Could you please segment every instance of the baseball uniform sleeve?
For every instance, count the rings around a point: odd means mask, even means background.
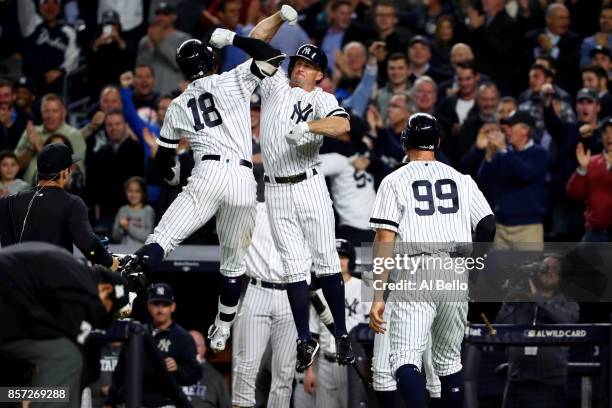
[[[261,80],[254,75],[251,71],[251,67],[252,59],[250,59],[235,68],[220,75],[217,87],[223,89],[232,96],[244,100],[249,100],[256,87],[259,85]]]
[[[393,185],[385,179],[381,184],[377,193],[373,211],[369,223],[369,227],[374,230],[379,229],[385,229],[393,231],[397,233],[399,229],[399,224],[402,212],[400,207],[398,204],[398,197]]]
[[[182,111],[179,105],[174,100],[169,107],[159,136],[157,140],[157,145],[164,147],[174,149],[178,146],[182,132],[182,128],[186,127],[189,124],[193,124],[193,119],[189,119]]]
[[[266,99],[270,97],[276,92],[281,89],[285,87],[289,88],[286,74],[281,67],[279,68],[276,73],[272,76],[265,79],[261,81],[260,90],[260,94],[262,99]]]
[[[489,215],[493,214],[493,213],[488,203],[483,194],[478,187],[475,182],[470,176],[465,176],[468,180],[469,187],[471,192],[470,207],[471,227],[473,231],[478,224],[480,220]]]
[[[344,108],[340,107],[337,100],[334,95],[326,92],[321,92],[316,99],[315,112],[315,119],[322,119],[328,117],[334,116],[343,117],[349,120],[349,115]]]
[[[320,169],[322,174],[326,177],[331,177],[335,176],[339,174],[349,165],[348,160],[345,156],[337,153],[330,153],[326,154],[323,154],[319,156],[321,163]]]

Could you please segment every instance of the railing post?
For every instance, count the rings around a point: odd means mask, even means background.
[[[141,408],[143,374],[144,340],[145,327],[141,324],[137,322],[130,322],[129,327],[128,341],[126,345],[127,349],[125,354],[126,358],[126,376],[125,380],[126,404],[127,408]]]

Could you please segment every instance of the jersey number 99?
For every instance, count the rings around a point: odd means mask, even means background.
[[[194,121],[194,127],[195,131],[199,131],[205,127],[204,124],[210,128],[217,126],[222,124],[222,119],[214,104],[213,95],[207,92],[202,94],[198,98],[196,103],[196,98],[192,98],[188,101],[187,105],[191,110]],[[204,123],[203,125],[200,117],[203,117]],[[199,110],[203,111],[201,116]]]
[[[414,197],[416,201],[427,203],[427,208],[421,208],[415,207],[415,212],[420,216],[430,216],[434,214],[436,209],[442,214],[449,214],[456,213],[459,208],[458,192],[456,183],[450,179],[441,179],[434,182],[435,195],[438,200],[451,200],[451,206],[443,206],[441,205],[435,206],[431,182],[427,180],[417,180],[412,183],[412,188]],[[446,192],[443,192],[443,186],[450,186],[450,191]],[[421,187],[425,189],[424,194],[421,189]]]

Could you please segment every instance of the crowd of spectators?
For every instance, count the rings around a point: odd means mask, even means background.
[[[319,85],[351,110],[351,131],[342,141],[326,140],[321,153],[338,153],[349,158],[356,171],[367,171],[377,187],[385,176],[402,164],[404,155],[398,138],[407,118],[414,112],[432,112],[440,121],[442,136],[437,158],[474,178],[494,208],[498,224],[497,239],[502,243],[585,240],[610,242],[612,225],[612,97],[608,91],[612,54],[612,3],[607,0],[484,0],[480,1],[362,0],[289,0],[300,14],[297,26],[283,25],[271,43],[290,56],[305,41],[319,45],[328,54],[328,75]],[[153,170],[156,142],[169,102],[187,86],[174,60],[176,47],[190,37],[203,38],[218,25],[246,35],[258,21],[279,9],[282,3],[272,0],[167,0],[23,0],[0,2],[0,130],[0,196],[14,193],[36,182],[36,156],[47,142],[63,143],[84,160],[75,165],[69,190],[86,200],[95,229],[121,242],[142,242],[178,191],[163,184]],[[218,71],[230,70],[246,59],[244,53],[230,45],[218,55]],[[188,170],[194,163],[187,142],[181,142],[176,157]],[[259,106],[255,95],[253,137],[256,150],[260,136],[256,125]],[[194,242],[215,242],[210,228]],[[261,174],[261,158],[254,149],[255,170]],[[349,220],[346,225],[364,225],[364,220]]]

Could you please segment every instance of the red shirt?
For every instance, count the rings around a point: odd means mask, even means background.
[[[608,230],[612,228],[612,168],[608,170],[603,154],[599,154],[592,157],[587,168],[587,174],[583,176],[575,171],[568,181],[566,188],[567,196],[573,199],[584,199],[586,203],[585,218],[587,228]]]

